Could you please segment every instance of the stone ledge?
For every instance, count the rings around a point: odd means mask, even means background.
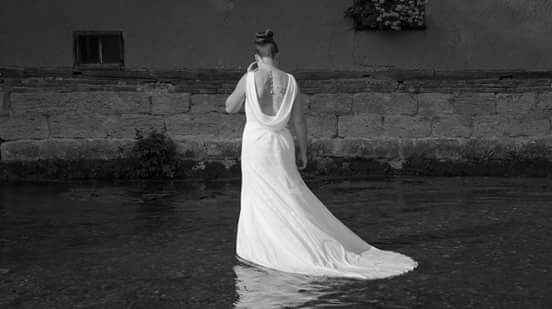
[[[23,78],[49,76],[47,77],[93,78],[126,79],[131,78],[147,80],[178,79],[205,79],[212,78],[220,80],[229,79],[239,79],[245,71],[245,67],[241,69],[210,68],[202,69],[145,69],[131,68],[112,70],[96,70],[76,69],[72,67],[31,67],[5,66],[0,68],[0,76]],[[500,70],[496,69],[490,70],[455,70],[421,69],[379,68],[355,70],[299,70],[295,72],[296,76],[305,79],[359,78],[368,77],[406,80],[415,79],[499,79],[503,80],[520,79],[541,79],[552,78],[552,70]]]
[[[43,139],[49,137],[49,130],[48,119],[42,115],[23,115],[14,117],[4,116],[0,116],[0,139],[10,141],[10,140],[27,139]]]
[[[505,70],[481,71],[453,71],[386,69],[382,70],[346,71],[292,71],[299,82],[302,92],[307,94],[330,93],[387,92],[400,92],[421,93],[431,92],[454,93],[452,92],[514,93],[534,91],[540,92],[552,90],[552,71],[511,71]],[[139,91],[146,85],[163,83],[174,92],[188,92],[194,94],[229,94],[234,88],[236,83],[245,70],[206,69],[202,70],[145,70],[129,69],[113,71],[75,71],[71,68],[0,68],[0,73],[10,87],[19,91],[28,91],[25,89],[41,88],[76,91],[90,89],[109,91]]]
[[[322,157],[360,158],[390,160],[406,160],[411,157],[418,157],[442,160],[465,160],[479,158],[488,158],[490,154],[495,159],[500,160],[504,159],[516,152],[528,150],[533,151],[532,155],[552,159],[552,135],[540,138],[528,139],[481,139],[459,138],[420,138],[416,139],[404,138],[333,138],[313,139],[309,140],[309,156],[313,158]],[[106,160],[126,157],[135,140],[130,138],[114,139],[85,139],[55,139],[10,141],[0,144],[0,152],[2,161],[30,161],[54,159],[66,160],[89,159],[99,159]],[[241,140],[237,138],[233,139],[215,139],[211,137],[181,136],[175,139],[177,150],[183,157],[193,159],[239,159],[241,148]]]
[[[552,176],[552,137],[535,140],[484,140],[462,139],[332,139],[312,140],[309,147],[309,167],[302,173],[307,177],[367,177],[377,175],[470,176]],[[101,139],[54,139],[38,141],[29,140],[1,143],[0,148],[2,156],[0,163],[0,182],[19,181],[52,181],[76,179],[130,179],[141,178],[134,171],[135,162],[131,156],[125,157],[135,141],[130,139],[113,140]],[[177,140],[179,156],[171,164],[172,173],[165,177],[187,180],[216,180],[229,177],[240,178],[240,140],[204,140],[192,137]]]

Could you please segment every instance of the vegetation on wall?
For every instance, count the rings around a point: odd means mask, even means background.
[[[164,132],[159,132],[154,130],[146,134],[138,129],[136,132],[136,142],[133,147],[130,154],[130,159],[134,168],[133,169],[136,178],[173,178],[176,172],[177,166],[177,154],[176,143]]]
[[[356,31],[367,30],[382,30],[387,31],[416,30],[425,29],[425,6],[428,0],[354,0],[353,5],[347,8],[345,12],[345,16],[353,20],[353,26]]]
[[[44,159],[33,161],[0,162],[0,183],[12,181],[50,181],[92,179],[125,180],[146,179],[183,179],[196,181],[201,179],[206,180],[225,179],[238,176],[240,172],[239,161],[229,165],[227,159],[225,163],[218,160],[203,160],[195,158],[193,153],[187,155],[178,153],[176,143],[166,132],[152,131],[145,132],[137,130],[135,143],[131,149],[127,150],[122,149],[120,158],[106,160],[82,158],[69,160],[65,159]]]
[[[475,140],[464,145],[457,160],[436,158],[432,153],[433,147],[423,148],[406,157],[399,167],[390,165],[386,160],[358,157],[334,157],[312,156],[308,168],[304,172],[304,177],[322,177],[339,178],[405,175],[410,176],[505,176],[552,177],[552,160],[550,156],[552,149],[541,141],[515,146],[492,145],[484,141]],[[129,157],[110,160],[64,160],[60,159],[32,161],[0,162],[0,183],[14,181],[51,181],[87,179],[129,180],[134,179],[179,179],[195,181],[203,180],[238,179],[241,174],[239,161],[235,161],[231,166],[211,159],[200,160],[179,155],[174,152],[174,142],[162,133],[154,132],[140,138]]]

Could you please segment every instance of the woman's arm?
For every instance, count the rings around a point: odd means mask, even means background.
[[[296,133],[298,143],[299,151],[299,158],[300,160],[299,169],[304,169],[307,164],[307,124],[304,115],[304,101],[302,95],[297,87],[297,95],[294,104],[292,108],[292,119],[294,126],[294,130]]]
[[[239,81],[236,86],[236,87],[226,100],[225,105],[225,109],[227,113],[235,113],[239,111],[245,99],[246,85],[246,74],[244,74]]]

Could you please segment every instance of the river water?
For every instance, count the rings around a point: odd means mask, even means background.
[[[0,186],[0,307],[169,308],[320,308],[325,307],[348,308],[455,308],[462,307],[489,308],[516,307],[552,307],[552,179],[504,178],[392,178],[388,179],[349,180],[312,179],[307,183],[333,213],[364,239],[377,247],[401,252],[415,258],[420,264],[419,268],[403,276],[373,281],[321,278],[290,274],[249,266],[236,259],[234,253],[236,226],[239,213],[240,182],[191,183],[182,182],[98,183],[13,184]]]

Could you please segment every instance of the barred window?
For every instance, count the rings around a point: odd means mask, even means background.
[[[124,65],[124,45],[123,36],[121,31],[74,31],[74,63],[76,67],[93,68],[122,68]]]

